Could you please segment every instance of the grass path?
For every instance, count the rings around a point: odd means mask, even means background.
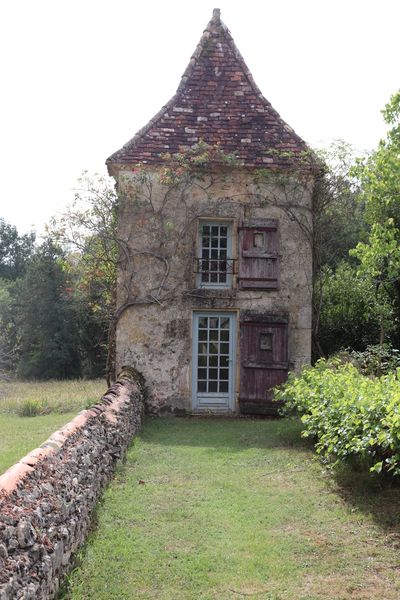
[[[290,421],[206,419],[150,419],[129,453],[127,463],[121,468],[98,510],[98,525],[82,554],[80,565],[71,576],[65,598],[101,600],[155,599],[160,600],[228,600],[248,598],[268,600],[363,599],[395,600],[400,597],[400,563],[398,554],[399,490],[367,490],[358,482],[339,486],[323,473],[310,450],[299,438],[298,423]]]

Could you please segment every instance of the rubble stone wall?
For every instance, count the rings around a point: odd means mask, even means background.
[[[71,568],[74,554],[86,538],[91,522],[91,514],[106,485],[112,476],[117,462],[124,454],[141,424],[143,409],[142,391],[138,384],[128,377],[122,377],[106,393],[97,404],[82,412],[64,427],[53,434],[46,442],[23,458],[0,477],[0,600],[42,600],[54,598],[63,577]]]

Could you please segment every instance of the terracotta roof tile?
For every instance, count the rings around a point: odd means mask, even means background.
[[[220,19],[219,9],[215,9],[213,15],[188,65],[175,95],[148,124],[135,135],[129,142],[107,159],[109,169],[118,164],[161,164],[165,162],[164,153],[178,153],[184,148],[191,147],[201,140],[211,145],[219,144],[226,153],[234,153],[246,167],[265,167],[286,168],[304,160],[304,152],[308,150],[305,143],[281,118],[257,87],[227,28]]]

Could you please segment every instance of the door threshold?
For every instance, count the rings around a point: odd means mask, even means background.
[[[193,410],[190,414],[194,416],[237,416],[237,412],[230,409],[217,409],[219,408],[208,409],[202,408],[204,409],[197,409]]]

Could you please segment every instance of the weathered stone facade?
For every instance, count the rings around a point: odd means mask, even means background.
[[[92,510],[113,473],[117,460],[122,457],[141,423],[143,408],[141,389],[130,379],[122,378],[103,397],[100,402],[88,410],[83,411],[72,421],[59,431],[54,433],[42,446],[31,452],[0,477],[0,600],[47,600],[55,597],[62,577],[73,567],[73,555],[85,539],[90,527]]]
[[[148,391],[149,408],[155,411],[181,409],[192,412],[192,321],[194,312],[207,310],[236,312],[240,322],[240,312],[250,310],[257,314],[285,315],[288,319],[288,349],[290,368],[297,370],[310,361],[311,341],[312,250],[310,236],[312,230],[311,207],[311,186],[309,180],[279,180],[278,184],[264,183],[255,185],[253,173],[238,168],[228,173],[210,176],[206,183],[214,182],[206,194],[194,185],[188,189],[186,202],[182,203],[180,191],[171,191],[170,187],[159,184],[153,173],[153,206],[146,206],[128,193],[121,193],[119,237],[128,243],[133,259],[121,269],[118,290],[118,306],[126,301],[126,285],[132,274],[133,297],[139,302],[124,312],[118,324],[116,349],[118,368],[127,365],[135,368],[144,375]],[[238,288],[237,274],[233,274],[232,288],[210,289],[197,286],[194,259],[198,243],[198,227],[202,220],[221,220],[232,224],[234,258],[238,256],[238,227],[242,222],[260,218],[277,219],[279,226],[279,288],[271,290],[251,290]],[[240,344],[238,338],[235,371],[235,411],[239,406],[238,401],[240,386]],[[163,278],[165,264],[156,257],[162,251],[168,262],[168,275],[165,279],[159,301],[151,300]],[[122,172],[119,191],[129,188],[126,182],[136,175]],[[163,204],[162,217],[156,218]],[[141,250],[146,250],[150,254],[140,255]]]
[[[268,389],[283,380],[288,369],[298,369],[310,360],[311,344],[313,158],[306,145],[280,117],[260,92],[216,9],[185,72],[176,94],[150,123],[107,161],[109,172],[116,178],[120,200],[118,239],[121,251],[117,305],[120,310],[116,338],[117,368],[132,366],[144,375],[148,389],[148,408],[153,411],[238,412],[263,412],[270,399]],[[208,335],[207,344],[201,342]]]

